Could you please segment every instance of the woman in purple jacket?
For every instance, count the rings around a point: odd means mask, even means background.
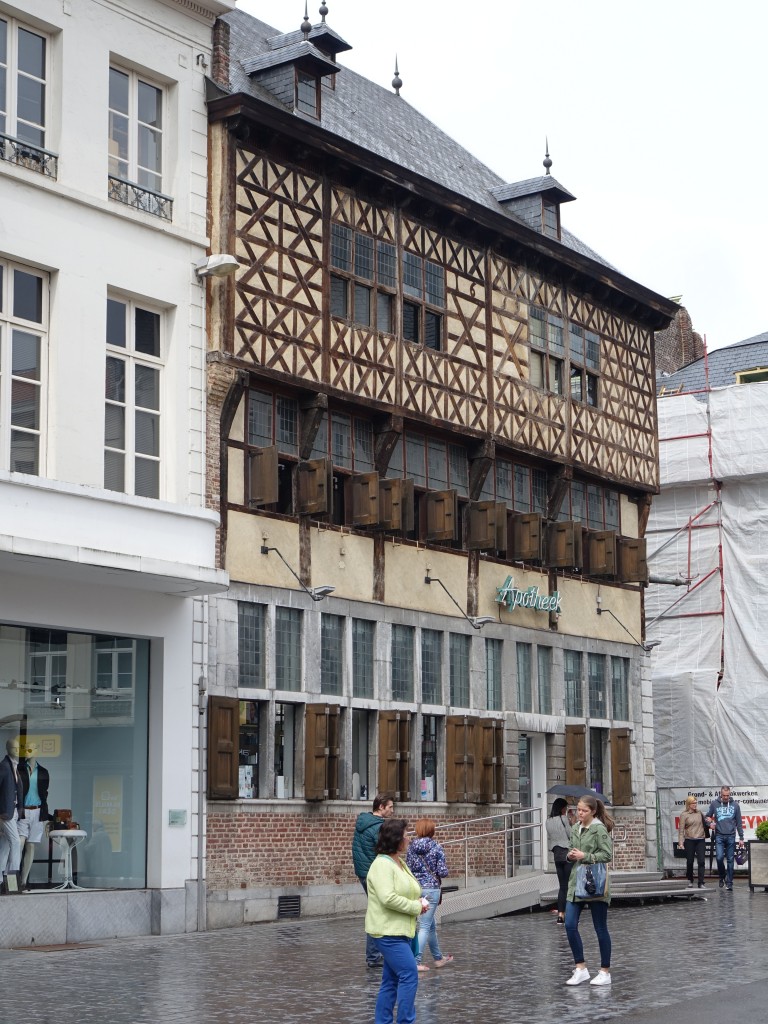
[[[422,818],[415,823],[416,839],[412,840],[407,851],[406,862],[409,868],[421,885],[421,895],[428,900],[429,908],[418,920],[418,952],[416,958],[419,972],[427,971],[429,968],[421,963],[423,951],[427,941],[435,962],[435,967],[440,968],[453,961],[453,955],[441,953],[436,931],[435,912],[440,901],[441,881],[449,874],[443,849],[434,838],[435,823],[432,819]]]

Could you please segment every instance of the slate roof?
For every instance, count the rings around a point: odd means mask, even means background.
[[[525,223],[495,197],[493,190],[514,188],[415,109],[401,96],[344,67],[336,77],[336,89],[323,89],[321,126],[331,133],[420,175],[519,224]],[[223,17],[230,26],[230,92],[253,96],[281,110],[290,110],[247,73],[264,53],[276,55],[269,42],[281,33],[247,13],[237,10]],[[615,268],[564,227],[561,231],[561,241],[564,246],[611,269]],[[541,176],[567,193],[550,176]],[[297,119],[307,116],[296,112]]]
[[[575,200],[575,196],[566,189],[551,175],[542,175],[537,177],[514,183],[509,184],[494,188],[490,190],[496,199],[501,202],[536,194],[555,193],[553,200],[560,202],[565,202]]]
[[[297,41],[277,50],[271,50],[257,55],[250,59],[242,61],[243,70],[249,75],[259,71],[289,63],[295,63],[302,67],[308,65],[315,67],[321,75],[328,75],[340,70],[339,66],[331,61],[312,44],[305,41]]]
[[[347,43],[343,38],[326,24],[314,25],[309,34],[309,42],[320,41],[325,47],[337,53],[352,49],[351,44]],[[276,35],[268,40],[268,45],[273,49],[292,43],[304,41],[304,34],[300,29],[292,32]]]
[[[736,383],[736,373],[747,370],[768,367],[768,331],[729,346],[712,351],[707,356],[709,384],[711,388],[728,386]],[[665,393],[676,392],[682,388],[682,392],[700,391],[706,387],[705,362],[703,357],[668,375],[661,375],[656,379],[657,395],[663,388]],[[698,396],[704,401],[704,394]]]

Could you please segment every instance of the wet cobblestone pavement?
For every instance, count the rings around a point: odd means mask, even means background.
[[[573,964],[564,931],[548,912],[527,913],[486,921],[442,925],[441,947],[456,957],[453,965],[421,975],[417,1003],[418,1024],[506,1024],[528,1020],[543,1024],[577,1024],[616,1020],[645,1022],[714,1021],[726,1016],[765,1019],[765,996],[768,979],[768,894],[737,883],[733,895],[713,889],[710,899],[612,907],[608,919],[613,941],[613,986],[565,988]],[[122,940],[66,949],[0,951],[0,965],[7,995],[0,1006],[0,1024],[61,1024],[65,1019],[82,1024],[348,1024],[370,1024],[381,974],[365,968],[362,917],[277,923],[189,936]],[[587,911],[581,925],[588,965],[593,973],[598,967],[597,944]]]

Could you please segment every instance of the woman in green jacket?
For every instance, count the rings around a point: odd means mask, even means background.
[[[367,874],[368,903],[364,929],[373,939],[384,959],[382,979],[375,1010],[375,1024],[392,1024],[393,1010],[397,1002],[397,1024],[412,1024],[416,1021],[415,998],[418,982],[417,964],[411,944],[416,932],[416,919],[430,907],[428,901],[421,896],[421,886],[407,866],[405,859],[408,841],[405,835],[407,823],[404,819],[385,819],[380,829],[377,844],[377,855]]]
[[[566,985],[578,985],[590,979],[584,958],[583,946],[579,932],[579,919],[585,904],[589,904],[600,951],[601,969],[591,980],[590,984],[596,986],[611,985],[611,941],[607,925],[607,916],[610,899],[609,881],[607,877],[604,897],[584,901],[576,897],[577,871],[573,870],[569,880],[565,921],[565,929],[575,961],[574,971]],[[602,801],[591,795],[585,795],[579,801],[577,807],[578,824],[572,828],[571,845],[568,857],[575,864],[609,863],[613,855],[612,841],[609,834],[613,827],[613,820],[606,810]]]

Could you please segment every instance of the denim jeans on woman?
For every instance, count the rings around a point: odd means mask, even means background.
[[[565,928],[575,963],[581,963],[585,962],[582,940],[579,933],[579,920],[584,907],[588,905],[591,911],[593,925],[597,936],[600,952],[601,962],[600,967],[609,968],[611,961],[611,940],[607,925],[608,904],[603,901],[596,900],[588,903],[582,902],[568,902],[566,906],[565,919]]]
[[[416,958],[418,963],[422,963],[422,955],[427,943],[435,962],[442,959],[435,922],[435,914],[439,902],[441,889],[422,888],[421,895],[427,898],[430,907],[418,920],[418,943],[419,951]]]
[[[383,957],[382,981],[375,1006],[375,1024],[392,1024],[394,1007],[397,1003],[397,1024],[412,1024],[416,1021],[415,998],[418,985],[417,965],[411,946],[411,940],[403,936],[384,936],[373,940]]]

